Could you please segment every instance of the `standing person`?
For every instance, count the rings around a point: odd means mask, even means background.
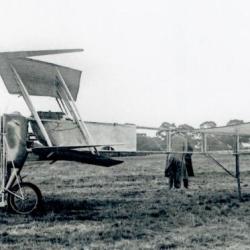
[[[172,189],[173,185],[177,189],[181,187],[182,180],[185,188],[188,188],[188,176],[185,161],[185,153],[187,150],[187,143],[185,138],[184,135],[179,132],[177,132],[177,133],[173,135],[171,139],[172,145],[172,150],[170,150],[174,153],[171,153],[167,156],[165,172],[165,176],[170,178],[169,179],[169,188]]]
[[[188,175],[188,176],[193,177],[194,177],[194,173],[192,161],[192,157],[193,147],[189,144],[191,143],[188,143],[187,148],[188,153],[186,154],[185,155],[185,162]]]

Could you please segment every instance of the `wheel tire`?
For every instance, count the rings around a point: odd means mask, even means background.
[[[20,186],[21,188],[24,196],[24,200],[21,199],[10,193],[8,193],[8,197],[7,200],[9,208],[16,213],[26,215],[24,214],[29,214],[33,213],[37,211],[41,208],[42,202],[42,195],[40,189],[35,185],[31,183],[26,182],[22,182],[19,187],[17,184],[11,188],[10,191],[17,195],[21,195],[20,190]]]

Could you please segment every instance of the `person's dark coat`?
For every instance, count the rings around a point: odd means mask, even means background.
[[[188,176],[193,177],[194,177],[194,174],[192,162],[192,153],[189,153],[185,154],[185,162],[188,175]],[[189,143],[188,145],[188,152],[192,152],[193,150],[192,146]]]

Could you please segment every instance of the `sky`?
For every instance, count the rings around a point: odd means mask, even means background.
[[[159,126],[163,121],[178,124],[187,124],[197,127],[202,122],[211,120],[223,126],[231,119],[242,119],[250,122],[249,96],[250,92],[250,1],[230,0],[112,0],[76,0],[72,1],[66,0],[0,0],[0,30],[1,34],[0,47],[1,52],[9,51],[55,49],[83,48],[85,52],[41,57],[36,59],[52,62],[82,70],[81,86],[77,102],[83,120],[106,122],[131,123],[143,126]],[[1,80],[0,82],[0,112],[10,112],[16,110],[25,111],[22,98],[8,94]],[[53,106],[45,101],[43,108],[49,109]],[[35,103],[39,106],[42,102],[35,97]]]

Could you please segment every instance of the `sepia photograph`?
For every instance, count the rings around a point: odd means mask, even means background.
[[[249,109],[250,77],[250,2],[246,0],[91,0],[0,0],[0,197],[0,249],[48,250],[52,249],[113,250],[208,250],[250,250],[250,113]]]

